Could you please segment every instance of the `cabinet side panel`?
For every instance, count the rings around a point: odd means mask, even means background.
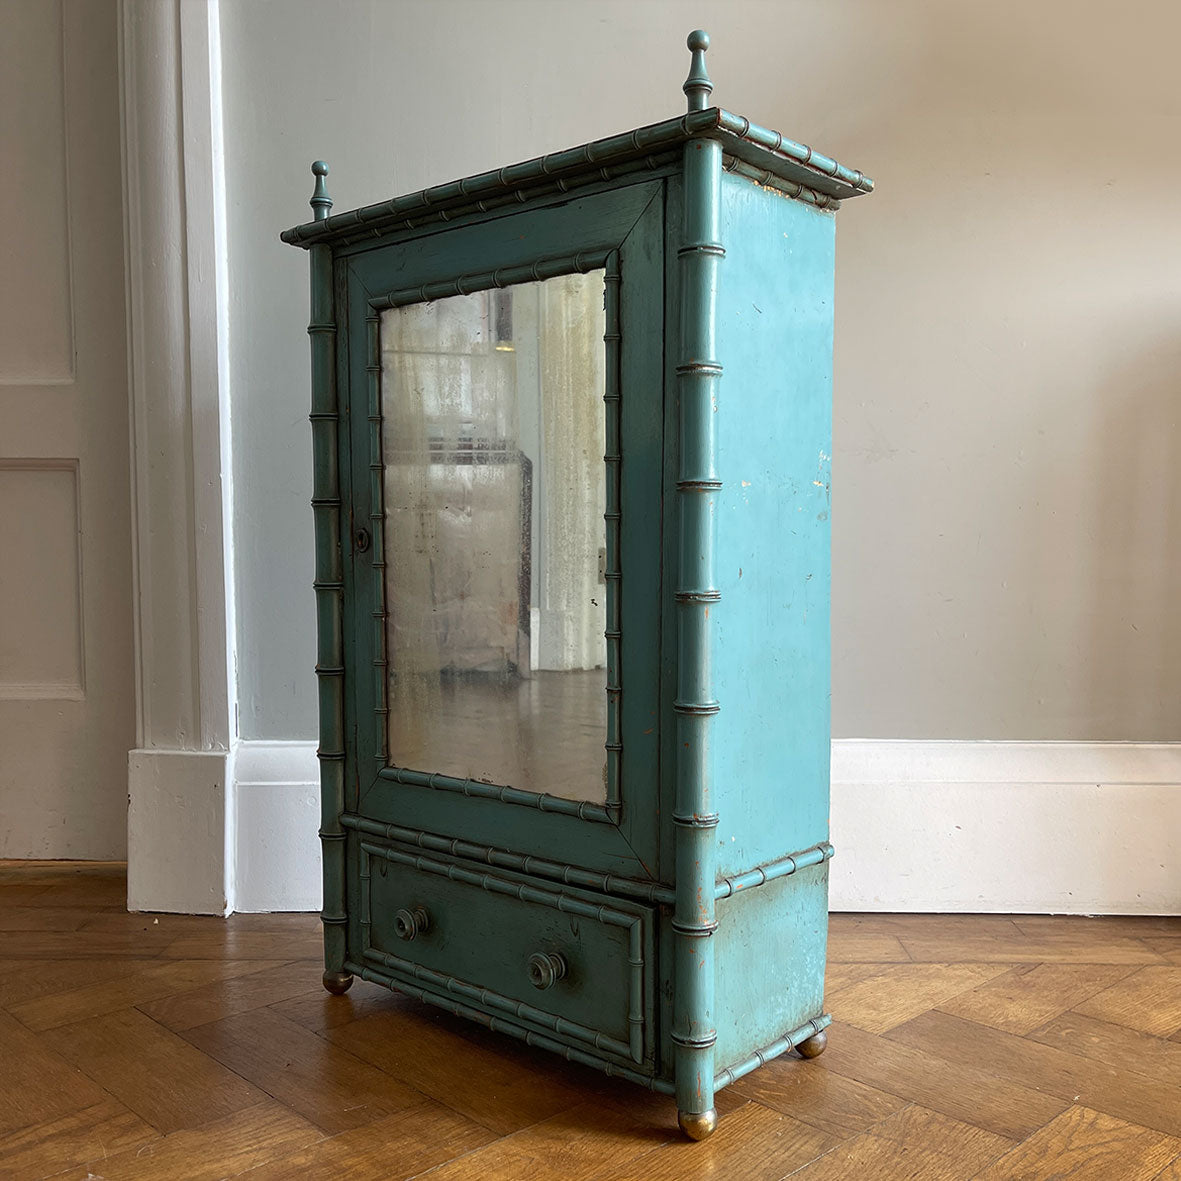
[[[717,354],[724,371],[716,409],[720,479],[716,576],[721,594],[714,651],[716,695],[721,706],[714,732],[720,875],[737,873],[827,840],[829,775],[829,662],[831,386],[834,243],[833,217],[727,173],[723,185],[725,259],[720,269]]]
[[[822,1013],[827,931],[827,896],[828,866],[825,862],[718,902],[716,944],[716,1063],[719,1072],[733,1066]]]

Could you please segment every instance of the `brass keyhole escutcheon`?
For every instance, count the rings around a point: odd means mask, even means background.
[[[532,955],[528,962],[528,973],[531,985],[540,990],[548,989],[567,975],[567,967],[565,959],[559,953],[538,953]]]
[[[355,546],[358,552],[363,553],[368,551],[371,545],[371,535],[367,529],[363,528],[356,531],[355,536]]]
[[[419,907],[411,909],[403,908],[398,910],[394,917],[395,932],[398,938],[409,941],[430,929],[430,919],[426,909]]]

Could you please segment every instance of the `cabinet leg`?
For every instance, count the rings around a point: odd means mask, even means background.
[[[715,1131],[717,1124],[717,1112],[714,1107],[704,1112],[688,1112],[678,1109],[678,1122],[681,1129],[690,1139],[697,1141],[703,1140],[711,1135]]]
[[[827,1033],[822,1029],[798,1044],[795,1048],[802,1058],[813,1059],[819,1056],[825,1049],[827,1045]]]
[[[323,973],[322,980],[324,988],[332,995],[343,995],[351,987],[354,978],[351,974],[341,971],[328,970]]]

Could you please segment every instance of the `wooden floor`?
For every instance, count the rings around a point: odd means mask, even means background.
[[[125,914],[122,867],[91,867],[0,864],[0,1177],[17,1179],[320,1178],[497,1181],[716,1178],[738,1181],[1010,1179],[1181,1179],[1181,919],[838,915],[830,923],[829,1050],[814,1063],[782,1057],[719,1094],[719,1131],[697,1146],[679,1140],[671,1100],[603,1078],[360,982],[342,999],[319,989],[319,928],[314,916],[239,916],[229,920]]]

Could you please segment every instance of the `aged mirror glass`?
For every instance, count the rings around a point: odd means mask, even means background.
[[[389,764],[599,803],[606,802],[606,654],[604,352],[604,272],[600,270],[391,309],[381,314],[381,339],[389,732]]]

